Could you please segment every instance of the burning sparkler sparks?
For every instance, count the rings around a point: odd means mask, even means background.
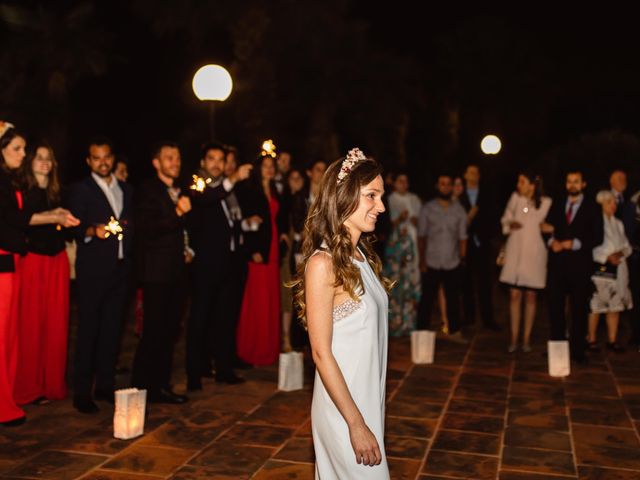
[[[105,227],[105,238],[107,238],[111,235],[117,236],[117,240],[121,241],[123,237],[123,229],[120,224],[118,220],[111,216],[109,221]]]

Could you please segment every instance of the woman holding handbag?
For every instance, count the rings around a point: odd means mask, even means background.
[[[629,274],[626,259],[633,252],[626,236],[622,221],[615,217],[617,206],[616,199],[612,192],[608,190],[597,193],[596,201],[602,206],[604,235],[603,243],[593,249],[593,258],[596,265],[592,280],[595,290],[590,302],[590,308],[588,337],[589,351],[599,351],[596,341],[596,332],[600,314],[606,314],[608,334],[607,350],[618,353],[624,350],[616,341],[620,312],[632,308],[632,298],[629,286]]]
[[[516,351],[520,328],[522,299],[525,297],[523,343],[522,349],[525,353],[531,351],[530,336],[536,311],[537,292],[545,288],[546,283],[547,249],[541,233],[551,233],[549,227],[544,222],[552,202],[550,198],[543,195],[542,180],[540,176],[529,173],[521,173],[518,178],[517,188],[510,198],[501,220],[503,233],[508,236],[505,247],[504,262],[499,280],[510,288],[510,310],[511,340],[508,350],[510,354]]]

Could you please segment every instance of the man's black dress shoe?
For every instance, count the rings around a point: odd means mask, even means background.
[[[96,389],[94,392],[94,399],[97,400],[102,401],[106,401],[112,404],[114,404],[114,392],[110,390],[107,391],[103,390]]]
[[[15,427],[23,425],[26,421],[26,416],[24,416],[14,419],[8,421],[0,422],[0,425],[7,427]]]
[[[79,412],[85,414],[95,414],[99,412],[99,407],[95,403],[90,397],[74,397],[73,404],[74,408]]]
[[[233,372],[229,373],[216,375],[216,383],[226,383],[232,385],[244,383],[246,381],[244,378],[237,376]]]
[[[170,389],[166,389],[161,389],[155,392],[150,392],[148,398],[149,403],[181,404],[188,402],[188,397],[184,395],[177,394]]]

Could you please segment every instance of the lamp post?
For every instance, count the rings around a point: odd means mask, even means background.
[[[229,72],[221,66],[208,64],[198,69],[193,78],[192,85],[193,90],[196,96],[200,101],[209,101],[209,133],[212,140],[215,138],[215,102],[218,101],[222,102],[228,98],[233,88],[233,83]]]
[[[481,144],[481,149],[484,154],[489,155],[495,155],[499,153],[502,145],[500,140],[497,136],[493,135],[487,135],[482,139]]]

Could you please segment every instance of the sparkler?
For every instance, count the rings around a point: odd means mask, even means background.
[[[196,175],[192,175],[193,181],[192,186],[191,184],[190,189],[202,193],[206,187],[207,184],[211,183],[211,178],[207,178],[206,180],[203,178]]]
[[[111,235],[117,236],[117,240],[121,241],[123,237],[123,230],[118,220],[111,216],[109,221],[105,227],[105,238],[107,238]]]
[[[269,140],[264,141],[262,145],[262,150],[261,155],[264,156],[270,156],[273,158],[277,157],[276,156],[276,146],[271,139],[267,139]]]

